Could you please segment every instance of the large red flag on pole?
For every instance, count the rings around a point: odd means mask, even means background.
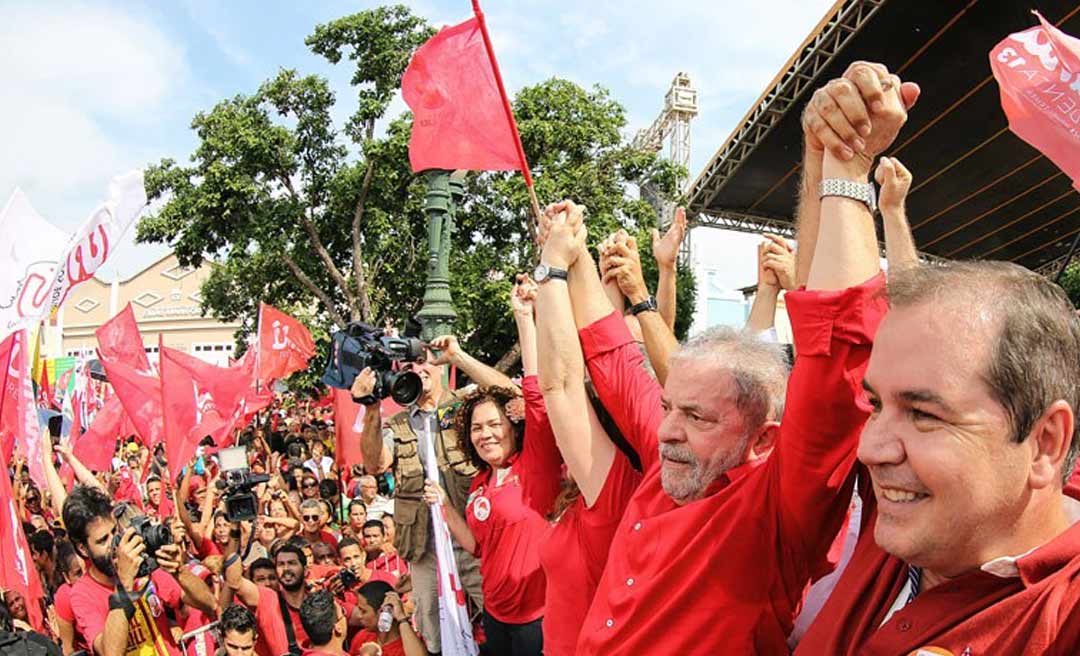
[[[109,320],[95,331],[99,346],[99,351],[102,361],[120,361],[142,371],[152,371],[130,302],[123,310]]]
[[[40,452],[40,428],[36,411],[31,369],[31,351],[27,331],[23,329],[10,334],[0,345],[0,415],[0,449],[4,459],[0,466],[5,468],[10,464],[12,455],[16,446],[27,463],[31,477],[42,490],[45,486],[44,468]]]
[[[307,328],[296,319],[262,302],[260,306],[257,361],[258,365],[257,375],[260,382],[283,378],[296,371],[306,369],[308,361],[316,352],[314,342]]]
[[[533,187],[533,181],[517,127],[478,0],[472,0],[474,17],[459,24],[442,30],[415,52],[402,78],[402,94],[414,115],[409,151],[412,169],[521,170],[527,186],[534,214],[539,218],[540,211]]]
[[[125,438],[132,433],[130,422],[126,420],[124,408],[119,397],[114,394],[96,414],[87,431],[81,435],[71,434],[73,453],[85,466],[94,471],[107,471],[111,469],[112,458],[116,449],[116,440]]]
[[[30,625],[40,632],[45,630],[41,608],[41,602],[44,592],[37,570],[31,559],[31,554],[22,524],[15,506],[11,481],[5,471],[0,477],[0,589],[17,592],[23,596]]]
[[[201,433],[198,438],[208,435],[212,437],[218,447],[228,446],[231,442],[233,428],[243,420],[250,383],[250,372],[245,370],[243,363],[229,367],[219,367],[188,354],[160,345],[159,352],[168,356],[170,364],[183,369],[194,385],[197,414]],[[162,375],[162,397],[170,394],[170,384]]]
[[[1067,35],[1045,20],[1038,12],[1034,12],[1040,21],[1039,26],[1011,35],[999,43],[990,53],[990,65],[1000,88],[1001,102],[1011,130],[1061,168],[1073,180],[1075,189],[1080,190],[1080,73],[1080,39]]]

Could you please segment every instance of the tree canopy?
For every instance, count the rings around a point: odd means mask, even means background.
[[[138,224],[138,241],[170,244],[183,264],[216,263],[202,290],[202,309],[226,320],[242,320],[247,332],[253,328],[260,300],[298,314],[321,334],[355,320],[399,326],[420,309],[426,272],[427,222],[422,210],[425,191],[422,178],[411,171],[407,154],[412,116],[406,113],[377,128],[398,89],[411,52],[435,33],[425,21],[399,5],[366,10],[317,27],[305,43],[333,65],[347,59],[356,67],[351,82],[360,104],[341,130],[332,119],[336,98],[326,78],[285,68],[249,95],[238,94],[195,116],[192,125],[199,142],[186,165],[167,158],[149,167],[146,176],[148,197],[162,201],[160,207]],[[658,218],[650,205],[627,192],[649,180],[668,198],[674,198],[682,171],[654,154],[633,148],[624,137],[626,110],[602,88],[584,89],[566,80],[553,79],[520,90],[512,102],[541,203],[569,198],[586,205],[592,243],[622,226],[645,243]],[[520,173],[470,173],[463,206],[458,209],[451,262],[451,286],[458,317],[455,329],[467,351],[495,362],[517,341],[507,302],[514,273],[530,269],[537,250],[528,237],[529,201]],[[680,271],[677,332],[688,329],[694,300],[694,283],[688,271]],[[645,247],[645,268],[653,284],[657,274]]]

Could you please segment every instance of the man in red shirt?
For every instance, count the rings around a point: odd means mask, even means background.
[[[366,566],[373,578],[387,581],[392,586],[396,586],[400,577],[409,573],[408,564],[397,554],[388,554],[384,552],[383,546],[386,538],[384,525],[377,519],[372,519],[365,523],[362,530],[366,557]]]
[[[347,616],[328,590],[320,590],[306,597],[300,608],[300,618],[304,629],[310,639],[310,648],[304,651],[304,656],[345,656],[344,643],[348,629]]]
[[[146,554],[146,545],[133,527],[124,531],[118,545],[113,547],[118,528],[111,499],[98,488],[76,486],[63,505],[63,518],[70,538],[77,551],[88,561],[88,572],[72,586],[70,601],[77,632],[92,639],[91,648],[98,656],[138,655],[181,656],[164,611],[166,607],[177,610],[183,605],[209,613],[215,612],[216,604],[212,593],[205,583],[181,566],[182,554],[178,545],[164,545],[154,554],[160,567],[147,577],[137,578],[137,574]]]
[[[161,479],[156,476],[152,476],[147,479],[146,485],[147,513],[153,516],[163,519],[169,518],[174,514],[175,510],[173,503],[164,493]]]
[[[609,560],[580,633],[578,653],[614,655],[647,653],[662,635],[665,652],[683,654],[786,653],[786,641],[807,583],[829,571],[827,553],[844,520],[852,487],[850,472],[859,432],[868,413],[860,383],[877,325],[886,310],[873,221],[861,202],[845,197],[843,205],[822,212],[818,226],[817,203],[804,203],[802,211],[813,215],[814,230],[801,232],[800,250],[808,266],[807,290],[791,292],[786,298],[799,356],[788,382],[786,409],[784,399],[786,368],[774,347],[734,330],[716,330],[688,344],[672,358],[663,390],[642,367],[642,358],[621,317],[610,308],[579,228],[581,209],[568,202],[552,208],[544,265],[569,272],[565,280],[553,274],[544,284],[568,284],[583,351],[597,394],[643,462],[643,480],[630,502],[611,545]],[[895,101],[883,108],[875,139],[866,141],[871,155],[886,149],[907,117],[904,107]],[[658,315],[643,289],[631,296],[644,332]],[[552,239],[564,240],[565,248],[552,248]]]
[[[279,656],[288,653],[298,656],[308,643],[308,637],[300,620],[299,610],[308,593],[306,582],[307,559],[301,548],[287,543],[279,548],[275,556],[279,590],[257,585],[243,576],[243,565],[234,547],[229,549],[230,554],[224,564],[226,585],[235,592],[238,599],[254,611],[258,630],[256,650],[259,656]]]
[[[1079,448],[1075,414],[1080,406],[1080,325],[1064,292],[1044,278],[1018,266],[999,262],[953,262],[892,272],[889,283],[890,311],[880,328],[863,381],[873,410],[861,437],[857,455],[873,493],[866,489],[864,527],[850,562],[829,600],[798,646],[798,654],[1080,654],[1080,527],[1076,503],[1062,492]],[[839,105],[843,112],[823,112],[814,122],[832,129],[840,118],[866,112],[872,98],[849,88],[843,97],[815,98],[811,106]],[[869,168],[846,166],[826,154],[824,166],[852,179],[865,180]],[[842,138],[846,129],[842,123],[833,138]]]
[[[219,625],[225,656],[254,656],[257,633],[255,618],[249,609],[241,604],[232,604],[222,611]]]

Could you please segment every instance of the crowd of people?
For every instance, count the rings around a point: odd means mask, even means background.
[[[686,223],[681,211],[666,235],[652,235],[660,278],[655,298],[644,283],[639,243],[621,230],[590,252],[585,208],[569,200],[547,206],[540,223],[541,265],[518,278],[509,299],[521,346],[522,376],[516,380],[466,354],[452,335],[436,339],[423,360],[405,364],[424,384],[417,402],[389,417],[372,396],[376,373],[362,370],[350,392],[365,409],[358,433],[364,465],[340,469],[334,451],[333,412],[306,402],[276,408],[239,434],[254,475],[255,518],[235,520],[225,497],[232,493],[210,440],[172,481],[160,446],[152,451],[135,439],[119,445],[112,472],[91,472],[62,444],[43,448],[47,489],[31,484],[23,461],[14,466],[16,501],[47,596],[47,632],[66,656],[82,651],[104,656],[422,655],[441,652],[437,562],[430,507],[439,509],[453,538],[457,569],[483,653],[495,655],[742,654],[1080,654],[1080,504],[1071,480],[1078,448],[1075,414],[1080,405],[1080,322],[1062,290],[1029,270],[999,262],[919,263],[903,206],[913,175],[887,152],[915,106],[920,89],[877,64],[859,62],[815,93],[803,117],[803,161],[796,243],[768,234],[758,250],[758,293],[744,329],[714,328],[682,345],[674,338],[675,260]],[[0,610],[0,628],[30,632],[25,600],[9,591]],[[781,292],[791,325],[795,359],[779,344],[773,324]],[[874,215],[881,210],[888,271],[882,271]],[[470,383],[453,389],[446,383],[449,365]],[[78,484],[68,487],[58,472],[68,465]]]

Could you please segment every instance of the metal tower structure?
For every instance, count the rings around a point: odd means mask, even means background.
[[[638,132],[633,139],[634,148],[660,153],[667,141],[668,147],[667,159],[689,171],[691,144],[690,120],[698,114],[697,92],[686,73],[680,71],[674,78],[665,96],[664,106],[659,115],[649,127]],[[641,195],[656,209],[662,230],[672,221],[675,206],[673,202],[662,200],[653,185],[642,185]],[[689,232],[683,242],[680,257],[686,262],[689,258]],[[678,182],[680,189],[685,181],[681,178]]]

